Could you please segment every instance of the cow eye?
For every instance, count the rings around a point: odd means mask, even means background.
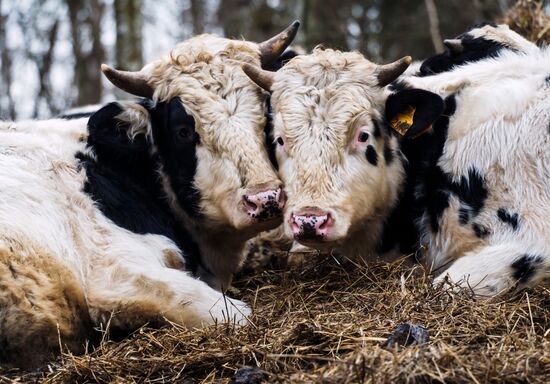
[[[277,137],[277,139],[276,140],[279,145],[282,146],[284,145],[284,139],[283,141],[282,137]]]
[[[364,143],[368,140],[369,136],[369,133],[364,131],[362,133],[361,131],[358,137],[358,141],[362,143]]]
[[[183,140],[191,140],[192,138],[192,133],[187,127],[183,127],[179,129],[177,133],[178,137]]]

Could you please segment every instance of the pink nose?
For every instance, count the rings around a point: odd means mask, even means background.
[[[243,197],[243,206],[246,213],[251,217],[259,221],[267,220],[281,215],[285,202],[285,195],[281,188],[272,190],[268,190],[253,194],[245,194]]]
[[[329,213],[321,212],[310,213],[305,211],[304,213],[292,214],[290,218],[290,221],[293,233],[295,239],[302,240],[321,240],[326,239],[330,232],[330,231],[334,224],[334,220]]]

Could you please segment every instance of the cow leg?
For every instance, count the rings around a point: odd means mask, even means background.
[[[83,353],[86,340],[92,336],[93,328],[88,312],[83,289],[72,272],[47,253],[27,245],[23,246],[19,243],[14,242],[0,247],[0,363],[25,368],[34,368],[55,357],[61,348],[68,349],[74,353]]]
[[[98,322],[123,330],[130,331],[146,324],[155,326],[163,324],[166,320],[189,327],[197,327],[218,322],[229,322],[241,325],[245,324],[250,311],[246,304],[238,300],[227,298],[220,292],[213,289],[205,283],[192,277],[185,271],[158,266],[146,269],[137,265],[125,264],[119,265],[108,270],[107,275],[99,276],[90,285],[89,304],[92,317]]]
[[[542,280],[550,276],[550,252],[526,251],[527,247],[516,244],[501,244],[483,247],[479,250],[467,253],[458,259],[445,271],[434,280],[434,285],[445,284],[448,279],[459,287],[471,289],[477,295],[491,297],[513,288],[522,288],[534,286]]]

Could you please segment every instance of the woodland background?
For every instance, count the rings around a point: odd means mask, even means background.
[[[308,50],[320,42],[329,47],[359,50],[375,62],[386,62],[407,54],[420,59],[442,50],[442,38],[454,37],[475,23],[497,19],[508,11],[514,4],[512,0],[238,0],[0,0],[0,119],[42,118],[52,116],[71,107],[109,101],[120,96],[103,78],[98,68],[104,61],[121,69],[137,70],[144,64],[166,53],[178,42],[197,34],[208,32],[260,41],[278,32],[295,19],[300,19],[303,25],[295,42]],[[550,11],[549,1],[540,0],[546,12]]]

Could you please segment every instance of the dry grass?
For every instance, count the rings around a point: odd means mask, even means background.
[[[400,265],[378,265],[367,267],[348,263],[344,265],[332,259],[320,259],[293,270],[269,271],[240,279],[236,284],[238,295],[254,307],[253,323],[243,328],[220,326],[192,331],[176,327],[159,330],[142,329],[121,343],[105,342],[92,353],[78,357],[65,355],[59,363],[50,366],[47,372],[23,375],[14,371],[0,381],[31,380],[55,383],[78,382],[227,382],[237,369],[244,366],[258,366],[269,374],[269,382],[317,382],[340,383],[375,382],[514,382],[547,383],[550,376],[550,292],[546,287],[490,301],[475,300],[466,292],[458,294],[430,287],[421,267],[411,269]],[[393,329],[405,321],[425,325],[431,334],[429,344],[388,351],[380,346]]]
[[[507,24],[515,31],[530,40],[538,44],[550,44],[550,16],[544,10],[542,0],[519,0],[498,22]]]

